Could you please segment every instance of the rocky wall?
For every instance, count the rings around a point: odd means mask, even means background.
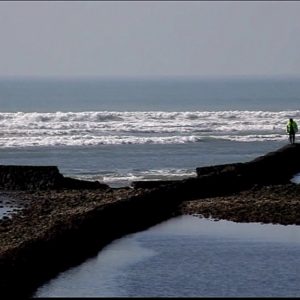
[[[56,166],[44,166],[0,165],[0,190],[38,190],[61,189],[92,189],[107,188],[109,187],[105,184],[95,181],[94,182],[65,177],[61,174]]]
[[[267,154],[249,162],[197,168],[197,177],[177,181],[135,184],[132,190],[137,192],[137,195],[125,197],[104,205],[96,206],[91,210],[69,215],[71,211],[75,212],[80,203],[74,204],[64,212],[51,211],[54,217],[59,216],[58,222],[43,234],[34,236],[17,247],[11,247],[1,251],[0,262],[1,291],[3,296],[20,296],[29,295],[41,284],[61,271],[81,262],[87,257],[95,254],[105,245],[111,241],[126,234],[145,229],[171,217],[178,213],[178,207],[183,201],[234,194],[242,190],[248,189],[258,184],[263,185],[283,183],[288,183],[292,176],[300,170],[300,144],[286,146],[276,151]],[[0,184],[1,188],[20,189],[48,189],[59,188],[64,189],[78,187],[82,189],[93,184],[62,176],[56,167],[20,167],[0,166]],[[94,185],[100,187],[100,182]]]

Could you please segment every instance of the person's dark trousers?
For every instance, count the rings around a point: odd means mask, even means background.
[[[294,144],[295,142],[295,133],[291,132],[289,135],[289,140],[291,144]]]

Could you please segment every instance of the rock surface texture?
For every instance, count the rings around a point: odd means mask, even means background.
[[[97,254],[99,250],[113,240],[126,234],[142,230],[180,214],[194,214],[243,222],[259,222],[300,225],[300,187],[290,182],[294,174],[300,172],[300,144],[286,146],[249,162],[196,168],[198,177],[175,181],[136,182],[130,187],[115,189],[98,182],[88,182],[62,176],[56,167],[12,166],[0,166],[0,192],[20,203],[24,209],[17,212],[10,218],[0,220],[0,285],[2,297],[31,296],[37,287],[66,269],[82,262],[87,258]]]
[[[93,182],[89,181],[79,180],[73,178],[65,177],[61,174],[56,166],[29,166],[7,165],[0,165],[0,190],[38,190],[61,189],[90,189],[109,188],[106,184],[101,183],[97,181]]]

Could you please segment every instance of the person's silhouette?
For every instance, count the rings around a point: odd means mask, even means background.
[[[289,140],[291,144],[294,144],[295,142],[295,135],[298,130],[298,127],[296,122],[291,118],[290,118],[287,124],[286,130],[289,135]]]

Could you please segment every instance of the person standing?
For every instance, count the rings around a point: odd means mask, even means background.
[[[289,135],[289,140],[291,144],[294,144],[295,142],[295,135],[298,130],[298,127],[296,121],[295,121],[291,118],[290,118],[287,124],[287,126],[286,130]]]

